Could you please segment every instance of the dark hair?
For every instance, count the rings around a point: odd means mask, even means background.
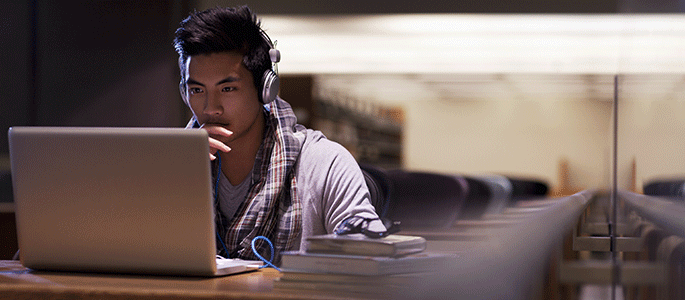
[[[273,47],[271,41],[260,26],[260,21],[246,5],[233,8],[226,8],[218,7],[199,12],[195,12],[181,22],[175,33],[174,46],[179,55],[179,66],[181,70],[181,85],[183,90],[185,86],[185,64],[189,56],[222,52],[237,52],[243,54],[243,64],[252,74],[255,86],[259,92],[261,88],[261,82],[264,72],[271,68],[271,62],[268,51]],[[260,99],[262,93],[258,92]]]

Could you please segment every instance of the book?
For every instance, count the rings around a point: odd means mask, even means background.
[[[439,268],[450,261],[450,259],[456,259],[456,256],[448,254],[425,252],[398,257],[372,256],[344,255],[314,253],[295,251],[287,251],[282,253],[281,264],[281,269],[287,272],[299,272],[344,274],[367,275],[384,275],[408,273],[429,272]]]
[[[373,256],[387,256],[396,257],[420,252],[426,250],[426,241],[423,237],[393,234],[382,238],[370,238],[361,233],[341,235],[334,234],[318,235],[307,238],[308,243],[307,252],[314,253],[343,254]]]

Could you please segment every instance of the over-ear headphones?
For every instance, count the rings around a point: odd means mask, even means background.
[[[264,104],[267,104],[275,100],[278,94],[280,86],[280,82],[279,77],[277,73],[277,64],[280,60],[280,51],[275,48],[275,42],[273,45],[270,43],[269,39],[263,31],[262,33],[264,38],[268,44],[273,46],[269,50],[269,55],[272,67],[265,71],[262,77],[261,84],[261,99]]]

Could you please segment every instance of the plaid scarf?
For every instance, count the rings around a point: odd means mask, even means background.
[[[232,258],[258,259],[252,251],[251,242],[256,236],[265,236],[274,243],[274,264],[279,262],[281,252],[292,248],[301,234],[302,218],[302,205],[298,196],[295,174],[295,167],[305,136],[305,126],[296,124],[297,120],[289,104],[278,97],[265,109],[266,123],[264,138],[256,157],[255,165],[252,172],[252,182],[246,198],[240,206],[233,220],[227,220],[219,211],[219,197],[215,197],[216,220],[218,237],[222,237],[229,254],[224,249],[220,239],[217,244],[219,254]],[[256,251],[268,260],[270,256],[270,247],[263,239],[255,241]],[[215,177],[220,172],[214,163]]]

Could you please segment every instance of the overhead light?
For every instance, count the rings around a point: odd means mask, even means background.
[[[685,16],[679,15],[525,15],[421,14],[415,15],[332,16],[262,16],[262,24],[271,38],[277,40],[284,57],[278,68],[281,73],[348,74],[392,73],[426,74],[437,73],[551,73],[584,74],[647,73],[685,73],[685,61],[682,57],[682,51],[685,47]]]

